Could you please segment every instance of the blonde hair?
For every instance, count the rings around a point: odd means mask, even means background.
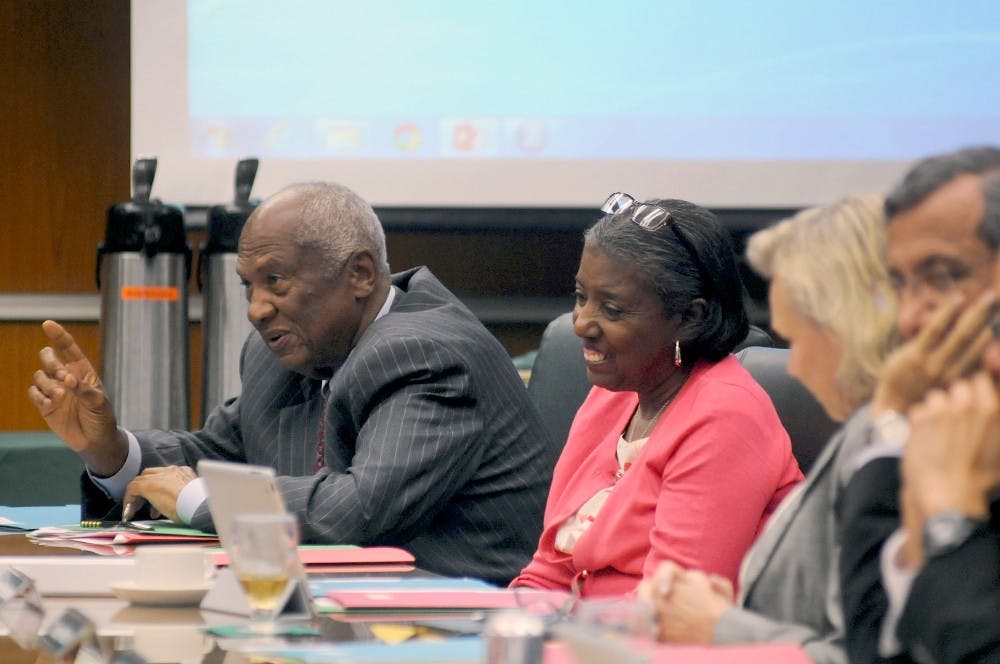
[[[837,376],[842,395],[853,408],[870,399],[887,353],[896,343],[895,320],[895,296],[890,284],[886,263],[886,228],[883,197],[876,195],[846,197],[826,206],[807,209],[751,236],[746,253],[752,268],[768,279],[781,278],[791,305],[802,315],[841,342],[844,352]]]

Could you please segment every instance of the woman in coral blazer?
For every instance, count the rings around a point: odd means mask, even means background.
[[[595,385],[576,417],[552,481],[538,550],[511,586],[563,589],[589,596],[627,594],[664,559],[724,576],[735,582],[740,560],[779,501],[802,477],[790,449],[790,443],[768,396],[729,352],[747,334],[748,324],[742,300],[742,287],[728,235],[711,212],[685,201],[663,200],[641,203],[621,193],[612,195],[601,209],[607,214],[585,234],[585,246],[576,280],[575,333],[582,338],[588,376]]]

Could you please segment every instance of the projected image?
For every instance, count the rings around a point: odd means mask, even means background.
[[[287,159],[724,160],[904,160],[970,143],[1000,142],[1000,86],[995,85],[1000,53],[1000,2],[943,3],[929,0],[878,2],[735,2],[701,3],[625,0],[614,3],[509,0],[503,3],[457,2],[328,2],[317,0],[190,0],[188,6],[188,125],[193,157],[237,158],[248,154]]]

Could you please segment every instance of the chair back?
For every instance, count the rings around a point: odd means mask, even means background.
[[[560,451],[566,440],[573,418],[589,392],[591,384],[586,375],[582,342],[573,331],[571,311],[552,320],[544,332],[532,369],[528,387],[529,394],[541,413],[543,422]],[[747,336],[734,351],[749,345],[760,346],[773,346],[773,339],[759,327],[751,326]]]
[[[790,438],[793,452],[803,473],[807,473],[831,436],[840,425],[829,418],[822,406],[801,382],[787,373],[789,351],[785,349],[750,346],[735,352],[736,356],[743,366],[764,389],[770,397],[777,413]]]
[[[807,472],[838,425],[828,417],[823,408],[802,384],[787,373],[788,349],[773,348],[773,340],[764,330],[752,325],[746,339],[733,350],[737,358],[771,398],[777,413],[791,440],[793,452],[803,473]],[[544,332],[532,370],[528,391],[541,413],[544,424],[560,451],[566,440],[573,418],[591,388],[582,354],[582,341],[573,333],[571,313],[565,313],[554,319]]]

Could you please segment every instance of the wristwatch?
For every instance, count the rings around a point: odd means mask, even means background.
[[[879,413],[873,420],[874,442],[901,448],[905,445],[910,433],[910,425],[906,416],[892,409]]]
[[[956,549],[969,539],[973,532],[986,522],[981,520],[956,511],[948,510],[934,515],[928,518],[924,525],[922,536],[924,555],[929,558],[943,555]]]

